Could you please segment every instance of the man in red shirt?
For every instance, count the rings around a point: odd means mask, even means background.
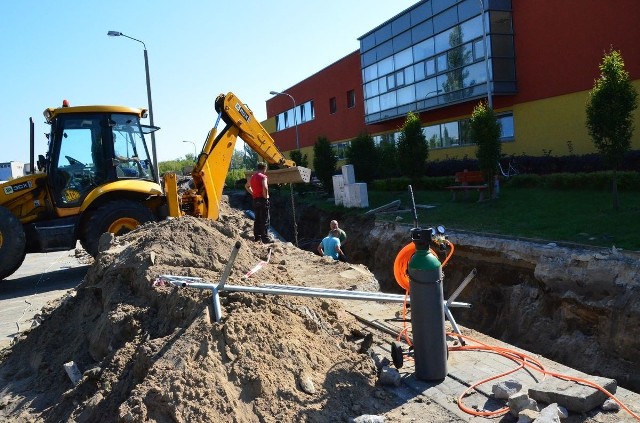
[[[246,183],[245,188],[252,196],[253,200],[253,209],[255,217],[254,222],[254,241],[261,241],[264,243],[272,243],[273,241],[268,234],[268,230],[270,225],[269,202],[269,196],[266,172],[266,164],[261,162],[257,166],[257,170]]]

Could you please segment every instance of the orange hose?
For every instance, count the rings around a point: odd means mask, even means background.
[[[397,283],[408,293],[409,291],[409,279],[407,271],[409,262],[411,258],[414,254],[416,250],[415,244],[412,242],[403,247],[397,255],[395,259],[393,268],[394,272],[394,276]]]
[[[412,242],[403,247],[398,253],[394,261],[394,265],[393,267],[395,279],[399,286],[408,292],[409,290],[408,264],[416,251],[415,244]],[[450,246],[450,251],[442,264],[443,268],[445,266],[453,254],[455,248],[453,243],[447,240],[444,241]],[[434,250],[430,248],[430,253],[437,257],[437,255]]]
[[[593,382],[580,378],[548,371],[544,367],[539,361],[523,353],[511,349],[487,345],[470,337],[455,333],[447,333],[448,336],[464,338],[479,344],[450,347],[448,351],[484,351],[499,354],[517,363],[517,367],[497,375],[475,382],[464,391],[458,398],[458,405],[461,410],[471,415],[485,417],[493,417],[506,414],[509,410],[508,406],[494,411],[477,411],[464,405],[463,398],[478,386],[528,367],[542,373],[544,379],[547,375],[561,379],[584,384],[602,392],[614,401],[635,419],[640,421],[640,417],[604,388]],[[396,281],[405,291],[402,316],[403,322],[403,328],[396,339],[404,338],[406,343],[410,345],[409,329],[406,324],[407,306],[407,299],[409,295],[408,263],[417,250],[413,242],[403,247],[397,255],[394,264],[394,274]],[[442,263],[443,268],[447,264],[455,249],[454,244],[449,241],[445,240],[450,248],[450,252]],[[437,256],[431,248],[431,253]]]
[[[623,409],[638,421],[640,421],[640,416],[636,414],[632,411],[612,394],[604,388],[593,382],[580,378],[549,371],[547,371],[541,363],[535,359],[523,353],[511,349],[486,345],[472,338],[455,333],[448,333],[449,336],[457,337],[461,336],[464,338],[480,344],[481,345],[469,345],[453,347],[449,348],[449,351],[466,351],[477,350],[497,353],[520,364],[516,368],[474,383],[461,394],[458,398],[458,405],[460,409],[469,414],[477,416],[496,416],[505,414],[509,411],[508,407],[493,411],[477,411],[466,406],[462,402],[464,397],[472,390],[480,385],[490,381],[507,375],[521,369],[528,367],[542,373],[543,377],[550,376],[587,385],[602,392],[618,404]]]

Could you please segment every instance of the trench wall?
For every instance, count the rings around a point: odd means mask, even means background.
[[[455,244],[455,253],[445,268],[444,290],[446,299],[474,267],[478,274],[459,296],[457,300],[472,303],[472,309],[451,309],[458,324],[474,329],[519,347],[590,374],[614,378],[625,388],[640,392],[640,276],[640,254],[623,251],[560,246],[555,244],[468,233],[448,229],[449,239]],[[376,223],[373,218],[361,216],[331,216],[317,210],[298,206],[296,210],[298,238],[305,249],[314,250],[318,240],[327,235],[330,219],[338,219],[348,235],[344,248],[350,262],[365,264],[376,276],[382,289],[387,292],[402,292],[393,275],[393,263],[399,250],[410,241],[410,226],[392,223]],[[285,203],[272,213],[273,224],[286,239],[294,240],[290,206]]]

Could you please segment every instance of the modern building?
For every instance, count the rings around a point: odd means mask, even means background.
[[[8,162],[0,163],[0,181],[6,181],[14,179],[20,177],[24,176],[25,169],[25,165],[23,162],[12,161]]]
[[[618,0],[603,3],[592,0],[548,0],[526,1],[498,0],[423,0],[359,37],[360,49],[340,59],[267,101],[267,120],[264,125],[272,134],[279,148],[285,152],[298,148],[312,160],[313,147],[318,137],[324,136],[333,144],[340,158],[349,141],[364,131],[379,141],[396,139],[408,112],[418,113],[430,146],[430,159],[475,157],[475,146],[469,138],[468,120],[476,103],[486,101],[494,108],[502,125],[503,153],[530,156],[584,154],[596,151],[585,126],[588,95],[600,73],[599,66],[605,53],[613,49],[620,51],[633,84],[640,93],[640,50],[635,46],[640,36],[636,0]],[[632,149],[640,149],[640,110],[633,116],[636,128],[632,142]]]

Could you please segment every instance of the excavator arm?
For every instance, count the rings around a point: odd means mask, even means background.
[[[215,101],[215,106],[216,110],[220,115],[228,127],[237,128],[238,136],[251,148],[255,151],[269,163],[287,168],[296,166],[295,162],[287,159],[283,156],[277,148],[273,139],[261,124],[254,117],[250,109],[239,100],[234,94],[230,92],[226,95],[220,94]]]
[[[192,173],[195,188],[179,194],[175,174],[165,174],[165,192],[167,199],[169,216],[176,217],[187,214],[198,217],[217,219],[219,215],[219,208],[222,192],[238,136],[267,162],[278,166],[283,169],[269,171],[269,183],[308,183],[311,175],[310,169],[296,166],[295,162],[285,158],[275,145],[275,141],[255,117],[249,108],[231,92],[225,95],[220,93],[215,102],[215,107],[218,114],[218,121],[209,133]],[[220,118],[227,124],[221,132],[217,134],[217,128]]]

